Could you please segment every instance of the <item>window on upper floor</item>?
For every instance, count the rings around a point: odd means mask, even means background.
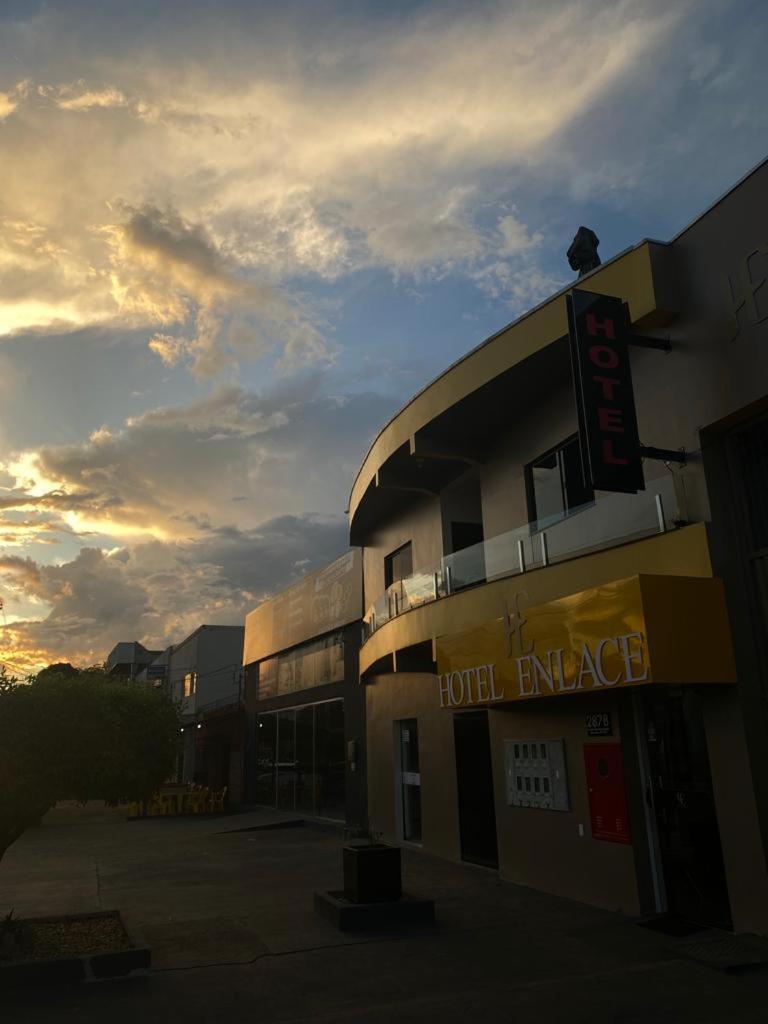
[[[197,672],[191,672],[184,675],[183,686],[183,694],[185,698],[193,696],[196,692],[196,686]]]
[[[385,557],[385,587],[389,588],[392,584],[410,576],[413,572],[412,551],[412,546],[410,541]]]
[[[574,435],[527,465],[525,470],[529,515],[530,520],[540,522],[566,514],[594,500],[594,491],[583,483],[579,435]]]
[[[261,661],[257,667],[258,679],[258,699],[261,700],[312,687],[345,681],[343,633],[337,632],[309,642],[271,658]]]
[[[449,555],[479,544],[484,540],[482,503],[480,483],[475,474],[470,474],[443,490],[440,497],[443,538],[443,554]]]

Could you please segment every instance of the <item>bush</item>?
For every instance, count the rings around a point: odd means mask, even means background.
[[[177,709],[166,696],[133,683],[116,680],[98,669],[58,672],[47,669],[25,684],[11,681],[3,674],[0,680],[0,860],[8,847],[59,800],[103,799],[109,804],[147,799],[173,770],[179,747],[180,725]]]

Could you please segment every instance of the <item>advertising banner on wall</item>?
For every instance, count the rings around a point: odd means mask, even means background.
[[[573,377],[578,417],[584,479],[592,489],[632,493],[645,488],[628,349],[629,317],[624,303],[618,298],[575,289],[566,298]]]
[[[259,660],[341,627],[362,617],[362,561],[360,549],[354,548],[325,567],[309,574],[258,607],[246,617],[244,665]]]

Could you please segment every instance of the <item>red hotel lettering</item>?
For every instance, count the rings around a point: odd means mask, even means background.
[[[602,449],[603,461],[605,464],[620,465],[629,465],[629,459],[616,456],[613,450],[613,440],[609,439],[604,439],[602,442]]]
[[[602,332],[605,338],[612,340],[615,339],[614,319],[606,316],[602,321],[598,321],[593,313],[588,312],[586,315],[586,323],[587,333],[592,336],[596,336],[598,332]]]
[[[596,410],[599,428],[603,432],[625,434],[623,410],[600,407]],[[591,363],[602,369],[614,369],[619,365],[620,360],[617,352],[608,345],[592,345],[588,352]],[[601,322],[597,321],[593,314],[587,314],[586,318],[588,334],[595,335],[599,329],[610,339],[615,338],[612,318],[606,318]],[[629,465],[629,460],[616,454],[614,450],[614,443],[612,439],[603,439],[601,444],[602,460],[605,465]],[[616,378],[594,375],[592,380],[601,387],[603,400],[614,401],[614,387],[622,382]]]
[[[616,378],[595,375],[592,379],[594,382],[599,383],[602,387],[602,397],[606,400],[611,401],[615,401],[614,391],[614,387],[621,384],[620,380]]]
[[[615,350],[609,346],[605,345],[592,345],[589,350],[589,357],[593,364],[602,369],[612,369],[618,366],[619,362],[619,357]]]
[[[607,432],[624,433],[625,429],[623,421],[623,413],[621,409],[614,409],[601,407],[597,410],[600,429]]]

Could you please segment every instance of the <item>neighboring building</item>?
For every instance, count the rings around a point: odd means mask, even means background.
[[[234,804],[242,803],[245,741],[246,737],[242,677],[243,626],[202,625],[179,643],[160,651],[149,651],[137,642],[122,642],[117,644],[106,660],[108,671],[164,691],[181,707],[184,740],[175,776],[180,781],[207,785],[214,789],[227,788],[227,803]]]
[[[768,933],[768,660],[768,168],[766,161],[668,244],[646,240],[581,278],[475,348],[413,398],[378,434],[354,483],[350,501],[351,542],[364,550],[365,640],[358,654],[366,701],[369,815],[373,829],[436,855],[488,865],[516,883],[635,915],[668,911],[700,922]],[[574,401],[566,297],[573,287],[627,302],[632,333],[670,342],[669,353],[635,343],[620,360],[606,316],[587,314],[599,407],[586,429],[604,431],[597,457],[613,472],[629,469],[637,451],[628,434],[633,384],[646,487],[633,494],[592,489],[596,462],[581,476],[582,437]]]
[[[355,549],[261,604],[246,617],[244,654],[245,695],[250,741],[246,773],[248,801],[312,816],[346,821],[351,826],[365,826],[365,734],[363,694],[359,682],[357,655],[360,641],[362,609],[361,553]]]
[[[117,676],[127,677],[133,680],[157,657],[163,653],[160,651],[148,650],[140,642],[120,642],[112,650],[106,659],[107,673]]]
[[[167,664],[167,690],[172,699],[181,703],[184,738],[182,763],[180,774],[182,781],[204,784],[216,789],[227,786],[229,803],[241,803],[245,723],[242,700],[242,670],[241,665],[244,631],[242,626],[203,625],[170,649]]]
[[[171,655],[173,651],[173,646],[169,646],[157,655],[136,674],[136,681],[146,684],[155,689],[163,689],[168,693],[169,668]]]

